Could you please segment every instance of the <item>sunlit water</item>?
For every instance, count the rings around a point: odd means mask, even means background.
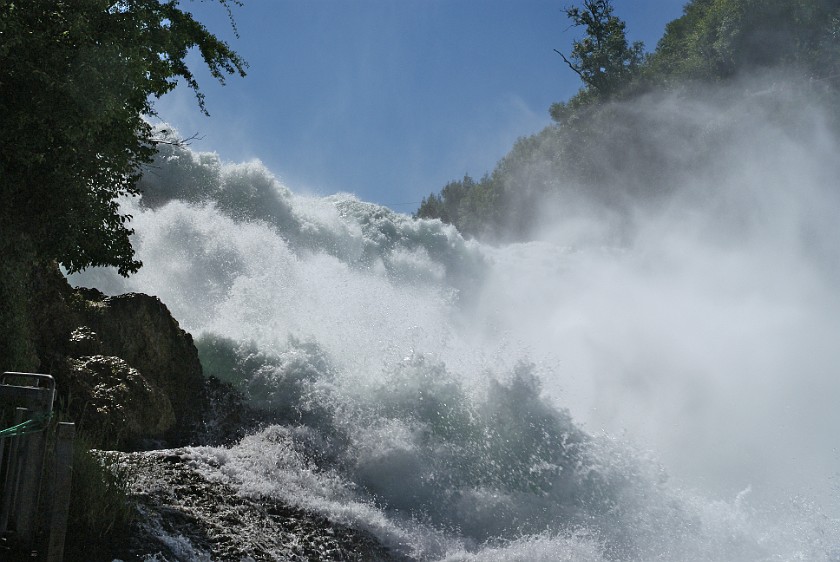
[[[753,130],[733,126],[731,148],[721,148],[718,168],[690,177],[667,205],[635,211],[632,230],[616,243],[609,220],[557,214],[536,242],[491,247],[465,240],[452,228],[435,221],[418,221],[344,194],[319,198],[295,196],[258,163],[222,164],[216,156],[167,146],[145,179],[145,199],[123,203],[133,216],[134,244],[145,267],[128,281],[101,269],[71,276],[71,282],[112,292],[141,291],[159,296],[186,330],[195,335],[205,371],[235,383],[257,407],[273,411],[286,423],[264,429],[230,448],[194,448],[193,461],[209,477],[236,485],[244,494],[274,496],[371,532],[400,553],[428,560],[838,560],[840,551],[837,489],[840,380],[840,230],[836,139],[815,125],[803,136],[764,124]]]

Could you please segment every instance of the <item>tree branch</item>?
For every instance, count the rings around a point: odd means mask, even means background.
[[[199,135],[199,133],[195,133],[189,137],[183,138],[175,137],[170,129],[165,129],[160,131],[163,136],[161,137],[151,139],[153,143],[168,145],[179,147],[187,147],[191,145],[192,141],[198,140],[200,141],[204,139],[204,137]]]
[[[581,71],[574,65],[570,62],[564,54],[555,48],[554,51],[562,57],[564,61],[569,67],[571,69],[583,79],[585,79]]]

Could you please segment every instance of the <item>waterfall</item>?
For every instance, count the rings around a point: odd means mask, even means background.
[[[417,220],[344,193],[320,198],[295,195],[259,162],[226,164],[217,155],[166,145],[143,178],[143,197],[121,203],[133,217],[134,245],[145,267],[127,280],[106,269],[71,275],[71,282],[113,293],[140,291],[159,296],[196,341],[205,371],[229,381],[279,421],[229,448],[193,448],[192,458],[209,476],[234,484],[245,494],[274,496],[370,531],[399,552],[424,560],[829,560],[838,553],[837,430],[840,425],[840,248],[838,139],[824,128],[818,105],[803,107],[794,126],[779,126],[757,106],[721,108],[676,102],[638,111],[657,111],[661,122],[714,123],[727,143],[712,150],[713,167],[689,170],[665,201],[623,209],[621,228],[588,203],[549,208],[541,235],[532,242],[493,246],[467,239],[440,221]],[[662,151],[697,150],[703,139],[662,136]]]

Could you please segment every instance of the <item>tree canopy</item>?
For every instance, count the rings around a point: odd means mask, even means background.
[[[561,52],[555,49],[571,69],[579,75],[585,86],[601,96],[608,96],[623,88],[643,61],[643,43],[638,41],[631,44],[627,40],[625,31],[626,23],[615,15],[611,0],[584,0],[581,7],[569,7],[564,10],[573,26],[585,28],[586,33],[584,38],[573,42],[571,54],[568,58]]]
[[[741,74],[778,66],[793,67],[805,72],[812,79],[835,78],[840,69],[840,4],[835,0],[693,0],[685,5],[683,16],[669,23],[651,59],[648,73],[659,78],[672,79],[724,80]]]
[[[669,23],[654,52],[645,54],[640,43],[628,43],[625,23],[615,14],[611,0],[582,0],[563,11],[575,29],[583,29],[583,36],[573,41],[568,56],[555,49],[582,80],[582,89],[570,99],[553,104],[548,110],[555,123],[532,136],[519,139],[493,171],[475,182],[468,177],[448,184],[438,193],[425,197],[415,217],[437,218],[455,225],[464,235],[479,237],[489,241],[527,239],[547,200],[586,198],[620,206],[634,197],[656,197],[668,192],[669,164],[666,154],[656,148],[655,129],[625,102],[645,94],[648,98],[673,92],[681,95],[703,90],[710,84],[735,84],[739,79],[782,68],[789,83],[811,88],[833,106],[840,97],[840,0],[688,0],[681,17]],[[619,183],[610,174],[615,170],[624,170]],[[692,162],[679,162],[678,168],[689,169]]]
[[[37,259],[58,260],[70,273],[91,266],[114,266],[125,276],[141,267],[130,244],[129,217],[120,211],[119,197],[136,195],[141,166],[151,160],[159,141],[146,117],[155,115],[154,100],[175,88],[181,79],[196,93],[198,105],[205,111],[204,99],[187,62],[187,54],[195,47],[214,77],[223,82],[227,75],[245,75],[246,63],[225,43],[213,35],[175,0],[0,0],[0,147],[0,233],[7,244],[13,239],[29,244]],[[229,10],[229,0],[219,1]]]

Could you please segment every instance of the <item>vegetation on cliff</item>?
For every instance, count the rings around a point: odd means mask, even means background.
[[[555,122],[533,136],[521,138],[491,172],[476,180],[468,175],[425,197],[414,216],[438,219],[456,226],[463,234],[491,241],[530,239],[542,216],[549,201],[564,207],[591,199],[618,212],[630,200],[660,198],[674,188],[669,168],[693,165],[689,162],[665,161],[668,156],[656,150],[657,136],[666,133],[634,109],[631,102],[662,104],[664,115],[668,110],[667,97],[710,97],[709,89],[727,84],[735,97],[771,97],[783,89],[807,90],[809,96],[836,101],[840,85],[840,4],[831,0],[691,0],[685,4],[683,16],[669,23],[655,50],[642,57],[640,45],[627,42],[624,23],[614,13],[610,0],[584,0],[579,6],[565,10],[575,29],[583,29],[584,37],[574,41],[568,55],[558,51],[569,66],[579,74],[584,86],[569,101],[554,103],[548,111]],[[677,139],[707,134],[709,127],[676,132]],[[795,106],[775,113],[781,119]],[[721,96],[715,103],[726,104],[731,100]],[[712,133],[707,140],[712,147],[716,137]]]

